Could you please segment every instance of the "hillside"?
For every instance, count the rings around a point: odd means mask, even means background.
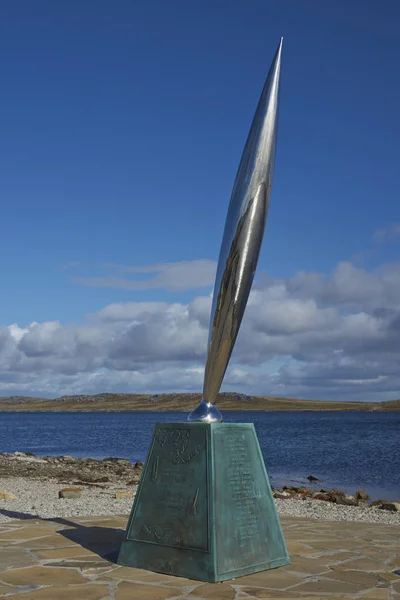
[[[151,394],[123,394],[105,393],[96,395],[63,396],[59,398],[51,399],[15,396],[7,397],[0,397],[0,412],[10,412],[14,411],[29,412],[43,411],[58,412],[68,411],[97,412],[108,411],[112,412],[133,411],[187,412],[193,409],[200,400],[201,395],[192,393]],[[302,400],[290,398],[279,398],[267,396],[249,396],[244,394],[230,393],[221,393],[218,398],[218,408],[223,411],[231,410],[252,411],[385,411],[395,411],[400,410],[400,400],[379,403]]]

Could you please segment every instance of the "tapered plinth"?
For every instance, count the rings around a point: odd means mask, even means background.
[[[156,425],[151,445],[118,559],[118,564],[210,582],[223,581],[259,571],[278,567],[290,563],[263,460],[253,424],[203,423],[160,423]]]

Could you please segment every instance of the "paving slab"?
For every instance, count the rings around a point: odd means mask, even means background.
[[[285,517],[281,521],[291,558],[291,564],[281,568],[245,576],[220,584],[212,584],[116,565],[115,561],[123,538],[128,516],[87,517],[63,522],[59,519],[15,521],[0,524],[0,598],[16,600],[142,600],[251,600],[264,598],[313,600],[400,600],[400,576],[396,572],[400,567],[400,527],[366,523],[345,523]]]

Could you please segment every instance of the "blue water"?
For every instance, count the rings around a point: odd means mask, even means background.
[[[271,412],[259,413],[237,412],[224,412],[225,421],[234,422],[254,422],[272,485],[279,486],[285,484],[308,484],[306,477],[311,474],[322,480],[315,487],[335,487],[351,492],[362,487],[374,498],[382,497],[400,501],[400,412],[346,412],[342,413],[310,412]],[[186,420],[187,413],[144,413],[0,413],[0,452],[31,452],[38,455],[72,455],[76,457],[104,458],[112,456],[133,460],[145,460],[154,425],[158,421],[181,422]]]

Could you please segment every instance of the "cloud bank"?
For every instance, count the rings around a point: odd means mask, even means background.
[[[306,398],[369,400],[384,400],[400,398],[400,261],[368,272],[348,262],[342,262],[328,275],[300,271],[289,279],[269,279],[254,286],[223,388],[249,393]],[[17,394],[50,396],[107,391],[135,392],[200,391],[202,383],[211,301],[210,296],[197,296],[189,304],[160,302],[127,302],[108,305],[95,314],[87,315],[82,325],[64,325],[58,322],[31,323],[26,329],[14,324],[0,328],[0,396]],[[164,268],[157,266],[155,278],[164,277],[163,286],[185,290],[185,276],[189,277],[189,288],[196,279],[196,271],[204,272],[204,264],[212,261],[196,261],[190,265],[185,263],[184,274],[180,263],[176,273],[171,262]]]

